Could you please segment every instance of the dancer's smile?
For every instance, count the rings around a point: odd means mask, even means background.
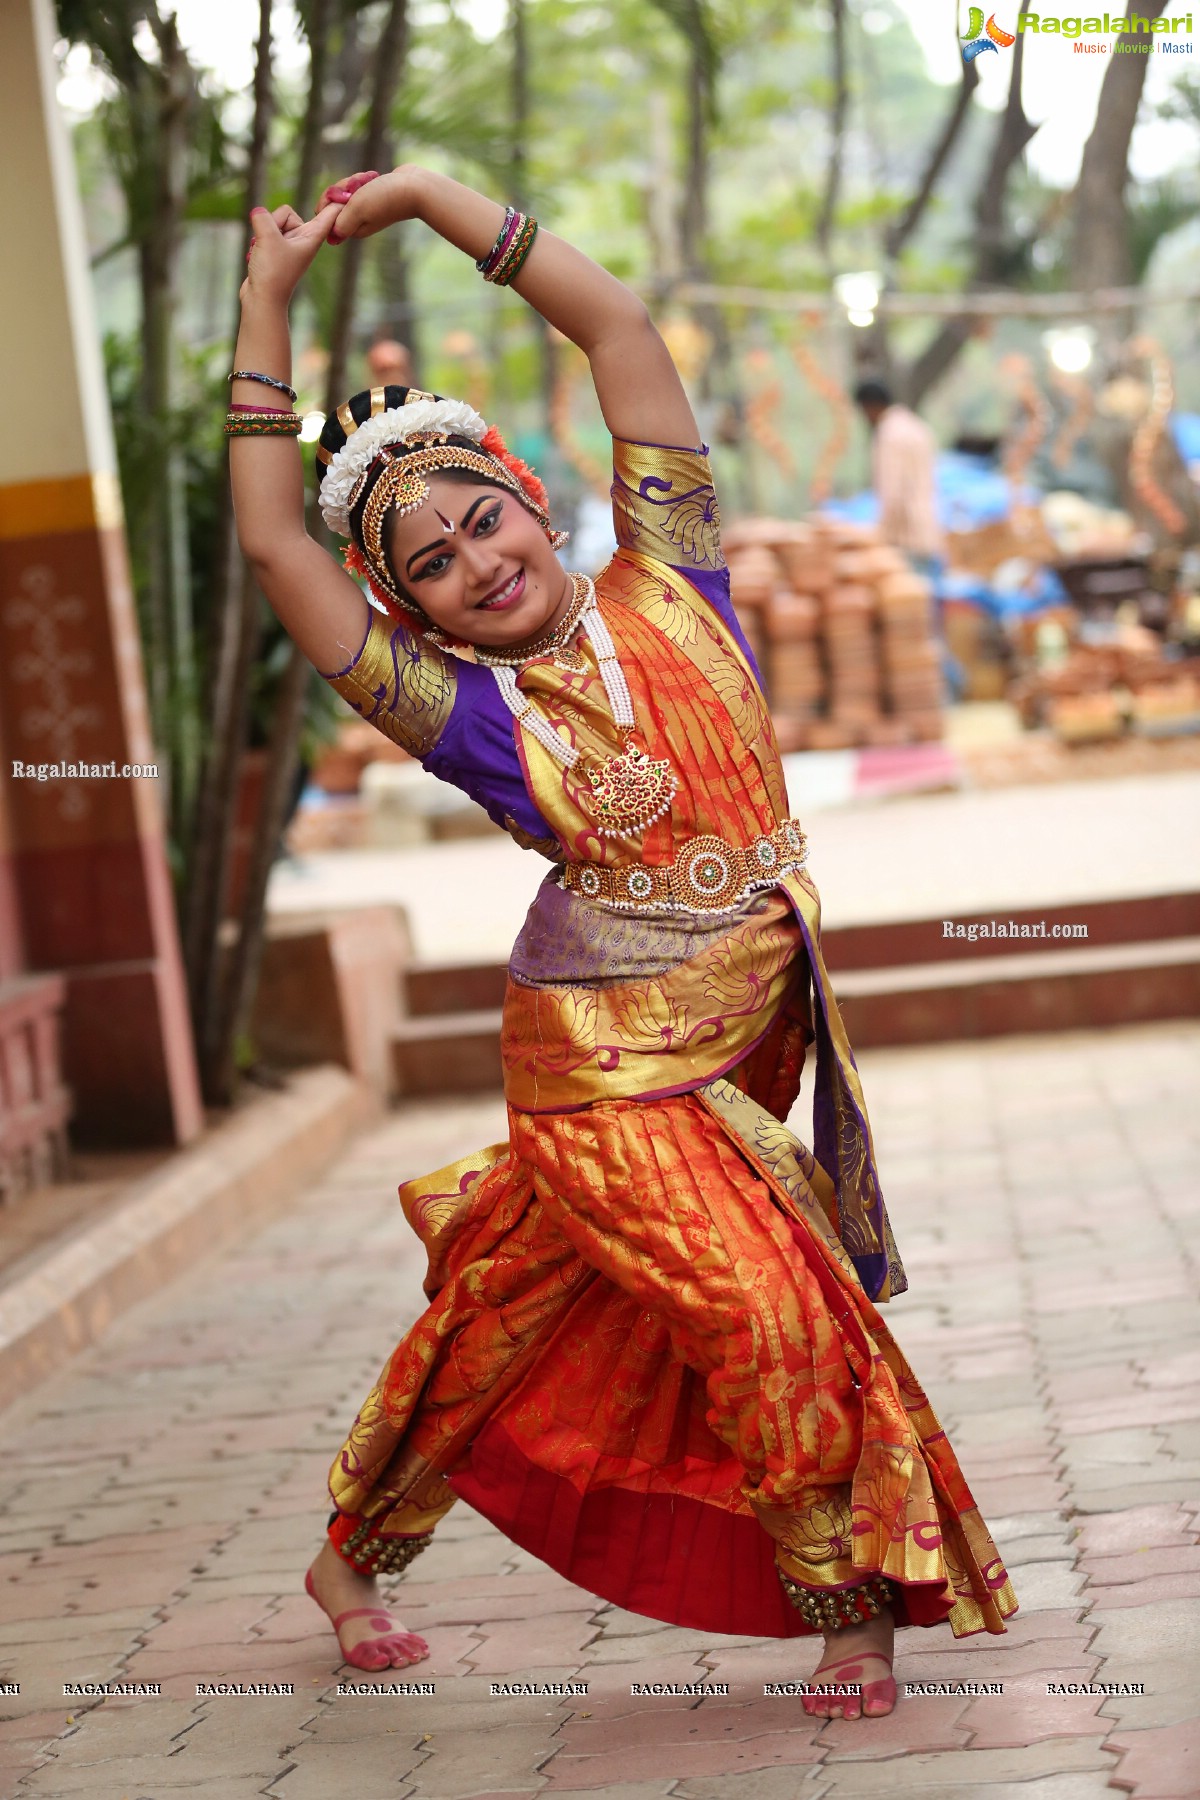
[[[477,610],[499,611],[507,608],[521,599],[525,591],[525,569],[519,569],[512,577],[492,590],[477,603]]]

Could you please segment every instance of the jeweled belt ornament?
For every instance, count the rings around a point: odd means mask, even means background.
[[[583,762],[583,772],[590,787],[597,832],[603,836],[621,837],[639,834],[668,812],[679,783],[669,761],[653,758],[634,741],[635,716],[632,699],[612,638],[597,605],[594,583],[586,576],[573,574],[574,599],[558,629],[518,652],[488,649],[476,659],[490,668],[506,704],[516,719],[568,770],[583,761],[581,750],[569,744],[518,688],[516,668],[547,654],[557,661],[570,652],[570,638],[580,629],[592,643],[610,708],[624,747],[619,755]]]
[[[808,855],[807,840],[797,821],[789,820],[745,846],[736,846],[714,835],[698,836],[680,845],[673,863],[656,865],[639,862],[610,867],[589,863],[568,863],[562,870],[559,885],[592,901],[624,911],[643,912],[683,910],[704,913],[718,913],[732,910],[753,893],[770,887],[805,864]]]

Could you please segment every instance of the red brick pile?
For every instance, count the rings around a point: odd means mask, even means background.
[[[800,523],[759,518],[739,522],[724,532],[734,605],[758,660],[782,750],[828,749],[870,745],[895,745],[940,739],[943,730],[941,660],[935,636],[930,585],[870,528],[823,519]]]

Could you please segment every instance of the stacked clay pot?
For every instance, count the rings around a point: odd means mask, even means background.
[[[738,522],[724,533],[734,605],[760,667],[781,750],[850,748],[865,745],[894,745],[941,738],[942,731],[940,654],[935,635],[930,585],[870,528],[822,518],[801,522],[756,518]]]

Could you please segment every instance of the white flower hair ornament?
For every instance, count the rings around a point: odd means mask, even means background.
[[[480,445],[489,430],[482,417],[465,402],[456,400],[424,400],[376,413],[359,426],[328,462],[319,490],[319,506],[327,527],[342,537],[350,537],[350,512],[367,473],[383,449],[428,434],[444,434],[465,438]]]

